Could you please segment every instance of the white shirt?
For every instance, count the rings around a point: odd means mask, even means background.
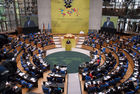
[[[28,27],[30,23],[30,19],[28,22]]]
[[[110,21],[107,22],[107,28],[109,25]]]

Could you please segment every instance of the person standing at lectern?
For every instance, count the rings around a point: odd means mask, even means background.
[[[31,20],[30,17],[25,18],[28,20],[26,22],[25,20],[24,27],[24,28],[35,27],[36,26],[34,22],[34,21]]]
[[[70,44],[71,43],[69,39],[66,41],[66,44]]]
[[[110,17],[107,17],[107,21],[105,23],[104,21],[103,27],[108,28],[114,28],[114,24],[111,20],[110,22]]]

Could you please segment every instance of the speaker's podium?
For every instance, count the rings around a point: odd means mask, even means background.
[[[70,40],[68,40],[67,39],[66,44],[65,50],[67,51],[71,51],[72,46]]]
[[[66,34],[65,36],[64,34],[64,39],[65,45],[64,46],[66,51],[71,51],[72,47],[74,47],[75,41],[75,36],[71,34]]]

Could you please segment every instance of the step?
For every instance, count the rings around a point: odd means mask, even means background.
[[[60,41],[60,39],[53,39],[53,41]]]
[[[60,37],[53,37],[53,39],[60,39]]]
[[[56,46],[57,45],[61,45],[61,43],[59,42],[54,42]]]
[[[56,45],[57,48],[62,48],[62,46],[60,45]]]
[[[82,42],[78,42],[76,43],[82,45],[84,43]]]
[[[85,39],[85,37],[79,37],[79,39]]]
[[[78,40],[78,42],[84,42],[84,40]]]
[[[81,45],[76,45],[76,48],[81,48],[83,46]]]
[[[68,74],[68,94],[81,94],[81,89],[79,77],[78,73],[70,73],[72,74]]]

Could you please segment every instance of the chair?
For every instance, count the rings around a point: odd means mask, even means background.
[[[19,44],[21,45],[22,43],[20,40]]]
[[[139,90],[139,85],[137,85],[135,89],[135,91]]]
[[[4,48],[4,52],[6,52],[6,48]]]
[[[106,48],[103,48],[102,52],[104,53],[106,50]]]
[[[101,59],[101,54],[99,57],[100,61]]]
[[[95,41],[93,38],[92,42],[94,43]]]
[[[131,92],[127,92],[126,94],[134,94],[136,92],[133,91],[129,91]]]
[[[140,47],[137,47],[138,52],[140,49]]]
[[[87,72],[88,70],[88,68],[84,68],[84,72]]]
[[[51,77],[47,77],[47,80],[51,82],[53,81],[53,78]]]
[[[33,86],[33,84],[29,83],[27,83],[27,88],[31,89]]]
[[[18,50],[14,49],[14,53],[17,53],[17,51]]]
[[[116,51],[116,47],[112,47],[114,48],[114,51]]]
[[[121,79],[122,78],[115,78],[115,82],[119,82]]]
[[[91,80],[91,77],[89,76],[85,76],[85,80],[87,81]]]
[[[111,80],[109,84],[112,85],[116,84],[115,83],[115,80]]]
[[[41,50],[39,48],[38,53],[41,54]]]
[[[138,53],[134,52],[134,56],[138,55],[136,54]]]
[[[43,86],[42,88],[44,93],[45,94],[50,94],[50,92],[49,88],[47,88]]]
[[[29,67],[28,69],[26,66],[25,71],[29,71]]]
[[[35,73],[31,71],[31,73],[34,77],[36,74]]]
[[[89,93],[93,92],[92,93],[96,91],[96,87],[90,87],[89,86],[88,91]]]
[[[134,46],[132,47],[136,49],[137,48],[136,45],[132,45]]]
[[[54,94],[61,94],[62,93],[62,89],[58,87],[59,88],[55,88],[54,90]]]
[[[95,55],[99,54],[98,53],[97,49],[95,52]]]
[[[65,71],[60,71],[60,74],[65,74]]]
[[[56,71],[56,69],[52,69],[52,72],[55,73]]]
[[[20,82],[22,86],[26,86],[27,84],[28,83],[24,80],[20,80]]]
[[[55,80],[59,83],[63,83],[63,78],[58,78]]]
[[[106,88],[106,85],[101,85],[100,88],[101,91]]]

